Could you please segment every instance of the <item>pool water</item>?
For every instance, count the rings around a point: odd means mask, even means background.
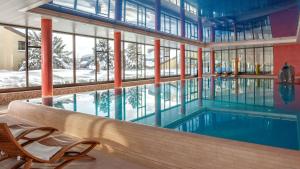
[[[300,105],[298,105],[300,98],[297,98],[297,94],[300,89],[298,85],[279,85],[272,79],[262,79],[204,78],[202,79],[192,79],[184,81],[176,81],[164,83],[158,86],[153,84],[137,86],[119,89],[114,89],[58,96],[53,98],[53,106],[59,108],[99,116],[153,126],[172,129],[181,132],[186,132],[258,144],[289,149],[296,150],[300,150]],[[41,99],[33,99],[27,101],[31,102],[41,104]]]

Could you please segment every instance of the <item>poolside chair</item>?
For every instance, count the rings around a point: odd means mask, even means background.
[[[13,117],[6,115],[1,115],[0,123],[7,123],[10,130],[15,139],[21,144],[27,144],[31,142],[39,140],[48,136],[52,134],[57,131],[59,131],[57,129],[50,127],[38,127],[34,126],[22,121],[22,122],[19,120]]]
[[[24,169],[30,169],[33,163],[40,163],[57,164],[56,169],[60,169],[75,160],[86,159],[95,159],[87,155],[94,147],[101,143],[97,141],[87,140],[79,140],[75,138],[63,135],[52,135],[50,136],[23,146],[15,139],[7,124],[3,123],[0,123],[0,150],[6,153],[4,159],[19,157],[24,161]]]
[[[23,122],[18,122],[18,120],[10,116],[5,115],[1,115],[0,123],[4,121],[5,122],[10,122],[9,129],[13,136],[19,144],[23,146],[25,145],[41,139],[47,137],[52,134],[56,131],[58,131],[57,129],[50,127],[35,127],[31,125],[27,124],[26,124]],[[0,161],[3,161],[7,157],[6,153],[2,150],[0,148]]]

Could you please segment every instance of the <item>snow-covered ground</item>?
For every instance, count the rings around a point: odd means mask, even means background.
[[[14,71],[0,70],[0,89],[9,88],[13,88],[26,87],[26,71]],[[53,81],[54,85],[65,84],[69,84],[73,83],[73,70],[69,69],[54,69],[53,72]],[[76,77],[77,83],[84,83],[95,82],[95,71],[86,69],[87,70],[76,70]],[[28,72],[29,84],[30,87],[36,86],[40,86],[41,84],[41,70],[32,70]],[[103,70],[98,73],[97,74],[98,81],[107,81],[107,70]],[[136,70],[126,70],[125,73],[125,78],[128,79],[135,79],[136,77]],[[146,78],[153,77],[154,77],[154,70],[152,69],[147,69],[145,70],[146,76]],[[110,77],[109,81],[114,79],[114,72],[115,71],[111,70],[109,72]],[[170,71],[170,76],[171,75],[175,75],[176,73],[176,69]],[[144,72],[140,73],[139,71],[139,75],[141,78],[144,74]],[[168,71],[164,73],[169,74]]]

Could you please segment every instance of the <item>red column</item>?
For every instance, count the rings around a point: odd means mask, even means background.
[[[181,78],[181,80],[185,80],[185,44],[180,44],[180,54],[181,58],[180,62],[181,68],[180,66],[181,72],[180,80]]]
[[[42,78],[42,83],[41,87],[42,93],[42,97],[49,97],[53,96],[53,80],[52,57],[52,20],[50,19],[42,19],[41,22],[41,52],[42,60],[41,58],[42,75],[41,80]]]
[[[115,88],[119,88],[122,87],[121,69],[121,32],[114,32],[114,67],[114,76],[115,74],[114,84]]]
[[[210,70],[212,71],[210,71],[213,76],[215,73],[215,52],[212,48],[210,55]]]
[[[203,59],[202,52],[202,48],[199,48],[198,51],[198,78],[202,78],[203,72]]]
[[[155,84],[159,84],[160,82],[160,41],[161,40],[157,39],[155,41],[154,47],[155,63]]]

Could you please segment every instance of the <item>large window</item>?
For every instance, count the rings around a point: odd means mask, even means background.
[[[152,73],[153,67],[149,66],[148,68],[145,63],[149,63],[154,62],[153,51],[153,47],[148,46],[147,49],[145,44],[136,43],[132,42],[124,42],[124,47],[125,53],[123,59],[124,73],[123,77],[124,75],[125,80],[136,79],[143,79],[147,77],[147,72],[145,71],[149,68],[151,72],[148,76],[149,78]],[[147,62],[146,58],[147,59],[149,60]]]
[[[238,49],[238,50],[237,54],[238,52],[239,66],[239,72],[241,73],[245,73],[246,71],[246,58],[245,49]]]
[[[38,30],[29,29],[28,32],[28,75],[29,85],[30,87],[35,86],[40,86],[41,84],[41,32]]]
[[[114,67],[113,62],[113,52],[108,39],[97,39],[96,42],[96,55],[97,59],[96,66],[97,77],[97,81],[109,81],[109,71],[113,69]]]
[[[184,5],[185,11],[186,11],[194,15],[197,15],[198,11],[196,7],[193,5],[189,3],[185,2]]]
[[[253,48],[249,48],[247,49],[246,50],[246,72],[249,74],[253,74],[255,71],[255,59],[254,50]]]
[[[273,74],[273,47],[268,47],[264,48],[264,72],[269,74]]]
[[[198,36],[198,28],[197,24],[192,23],[192,22],[187,21],[185,22],[186,36],[188,38],[197,40]]]
[[[202,57],[203,55],[203,73],[209,73],[210,71],[210,52],[208,51],[204,51]]]
[[[170,67],[170,76],[178,75],[178,68],[179,67],[178,60],[179,56],[180,58],[179,53],[179,51],[177,49],[171,48],[170,51],[170,62],[171,60]]]
[[[176,35],[179,35],[180,33],[180,20],[176,18],[163,13],[161,15],[161,31],[164,32]]]
[[[149,45],[146,45],[145,48],[145,61],[146,65],[145,63],[146,74],[146,78],[153,78],[154,76],[154,67],[155,69],[154,65],[155,67],[154,58],[154,47]]]
[[[256,71],[258,73],[263,72],[264,68],[264,57],[263,48],[255,48],[255,73]]]
[[[215,71],[215,72],[219,72],[220,73],[221,72],[222,62],[222,51],[215,51],[215,69],[214,67]]]
[[[79,83],[95,82],[95,72],[96,68],[95,63],[95,39],[90,37],[78,36],[76,36],[76,82]]]
[[[185,74],[189,76],[193,76],[197,75],[198,63],[198,57],[197,52],[192,50],[193,49],[190,49],[185,51],[185,72],[186,70]]]
[[[165,77],[169,77],[170,75],[170,67],[171,63],[170,54],[170,48],[161,48],[161,76]]]
[[[115,6],[115,0],[98,0],[98,12],[97,10],[98,15],[105,16],[103,17],[108,17],[113,19],[114,18]]]
[[[229,71],[234,72],[235,68],[235,61],[237,56],[238,66],[238,70],[240,74],[255,74],[257,71],[261,74],[272,74],[273,72],[273,48],[271,47],[258,47],[256,48],[247,48],[235,49],[227,50],[227,49],[215,51],[215,58],[216,72],[224,71],[229,72]],[[205,62],[206,62],[205,55],[203,59],[204,73],[207,71],[207,67],[210,65],[206,65]],[[208,53],[208,52],[204,52],[204,55]]]
[[[146,9],[146,27],[151,29],[155,29],[155,13],[154,11],[150,9]]]
[[[57,85],[60,84],[67,84],[74,83],[73,78],[73,36],[68,34],[54,33],[53,36],[53,84]]]
[[[210,37],[211,35],[210,36],[211,32],[211,29],[208,27],[203,27],[203,42],[206,42],[207,43],[211,41]]]
[[[230,51],[226,50],[223,50],[222,53],[222,71],[226,71],[227,73],[229,66],[229,59],[228,52]]]
[[[237,66],[235,63],[237,55],[237,50],[229,50],[229,63],[228,61],[229,66],[228,64],[229,69],[231,69],[231,72],[234,72],[235,68],[235,66]]]
[[[180,57],[179,51],[175,48],[163,47],[161,47],[161,76],[166,77],[178,75],[179,60],[178,62],[178,60]]]
[[[125,15],[125,22],[127,22],[131,24],[137,24],[137,11],[138,13],[137,9],[137,5],[132,3],[126,2],[126,5],[125,10],[126,8],[125,12],[126,10]]]
[[[74,0],[53,0],[53,4],[54,3],[58,5],[65,6],[65,7],[74,8]]]
[[[77,0],[77,9],[83,11],[91,13],[96,13],[96,8],[97,0]]]
[[[0,26],[0,89],[6,88],[10,88],[25,87],[26,85],[26,63],[25,58],[26,54],[25,53],[26,45],[25,40],[26,42],[26,36],[25,29],[18,28],[14,27],[4,26]],[[19,44],[22,43],[22,48],[19,48]],[[23,47],[24,44],[24,49]]]

